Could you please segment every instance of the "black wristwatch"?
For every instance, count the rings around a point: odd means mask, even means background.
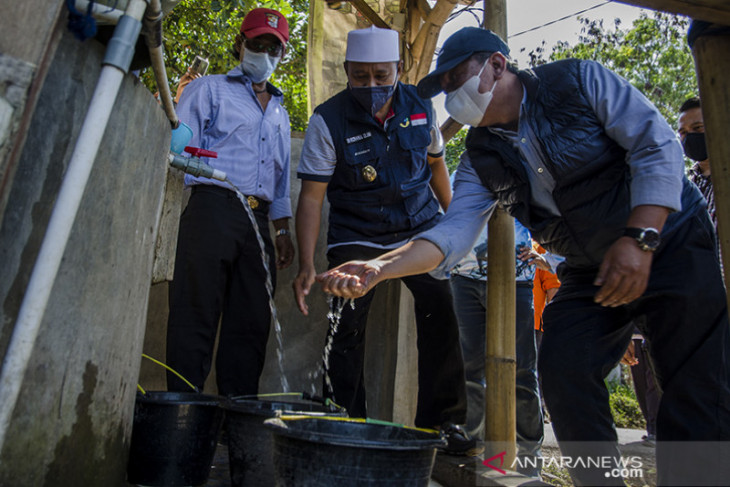
[[[624,231],[623,235],[633,238],[636,240],[641,250],[653,252],[657,250],[661,242],[661,238],[659,232],[654,228],[649,227],[643,228],[627,227]]]

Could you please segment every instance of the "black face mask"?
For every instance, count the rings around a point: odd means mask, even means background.
[[[392,96],[395,90],[395,85],[386,85],[384,86],[360,87],[350,87],[350,91],[352,95],[363,108],[375,118],[377,112],[383,107]]]
[[[696,161],[703,161],[709,158],[708,157],[704,133],[688,133],[682,143],[685,155],[689,158]]]

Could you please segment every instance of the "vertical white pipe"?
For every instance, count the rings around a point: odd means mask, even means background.
[[[4,362],[0,379],[0,450],[1,454],[12,414],[14,410],[42,320],[79,206],[116,98],[125,73],[118,67],[105,65],[102,70],[58,196],[50,221],[23,300]],[[147,3],[143,0],[132,0],[128,6],[126,14],[139,21],[144,13]]]

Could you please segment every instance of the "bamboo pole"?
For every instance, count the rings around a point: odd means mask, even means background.
[[[449,117],[440,127],[440,131],[445,142],[444,143],[448,142],[463,126],[463,125],[453,119],[454,118]]]
[[[433,57],[439,32],[458,2],[458,0],[438,0],[432,9],[411,46],[411,53],[414,59],[418,60],[417,74],[415,81],[419,81],[429,71]]]
[[[727,74],[730,70],[730,34],[698,37],[693,48],[698,78],[703,117],[706,130],[706,141],[708,150],[718,223],[718,234],[722,251],[726,289],[730,288],[730,140],[726,135],[730,122],[730,85],[727,80]],[[730,293],[727,299],[730,303]]]
[[[487,385],[485,399],[485,434],[486,458],[504,453],[504,466],[512,465],[516,455],[516,399],[515,304],[516,296],[515,273],[514,220],[501,207],[496,209],[489,222],[488,235],[488,260],[487,315],[485,376]],[[484,25],[504,39],[507,39],[506,8],[505,0],[484,0]]]
[[[377,27],[386,29],[390,29],[390,26],[363,0],[349,0],[352,5],[370,22]]]

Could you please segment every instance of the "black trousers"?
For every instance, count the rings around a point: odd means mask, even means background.
[[[454,311],[452,296],[448,280],[438,280],[426,274],[401,278],[413,295],[417,327],[418,371],[418,398],[415,425],[419,427],[433,428],[448,422],[463,424],[466,420],[466,398],[464,368],[459,341],[458,325]],[[364,374],[365,329],[369,310],[375,291],[374,289],[356,301],[354,310],[348,305],[344,306],[338,330],[334,337],[329,358],[329,374],[333,391],[324,386],[325,394],[346,408],[352,417],[366,417]],[[382,249],[351,245],[332,248],[328,253],[330,268],[354,259],[371,259],[383,253]]]
[[[640,329],[649,344],[659,383],[663,391],[657,418],[657,470],[659,485],[723,485],[730,479],[730,340],[726,297],[715,247],[713,229],[706,212],[699,212],[664,238],[665,242],[654,256],[648,289],[637,301],[618,308],[603,307],[593,302],[596,287],[591,284],[598,270],[559,269],[561,288],[544,313],[544,334],[539,355],[539,369],[544,387],[544,397],[564,456],[617,456],[616,441],[617,437],[612,420],[604,378],[620,360],[632,336],[634,319],[645,316]],[[581,468],[570,470],[576,485],[623,485],[622,480],[605,468]]]
[[[217,392],[222,395],[257,394],[258,383],[264,364],[266,346],[270,328],[271,314],[266,286],[266,273],[254,228],[241,202],[232,191],[212,186],[195,187],[188,204],[181,217],[174,276],[169,293],[170,304],[167,335],[167,364],[201,390],[210,371],[216,335],[220,320],[220,333],[216,364]],[[254,211],[260,233],[264,241],[274,286],[275,280],[274,250],[268,227],[268,211]],[[168,389],[174,391],[190,391],[190,387],[168,371]]]

